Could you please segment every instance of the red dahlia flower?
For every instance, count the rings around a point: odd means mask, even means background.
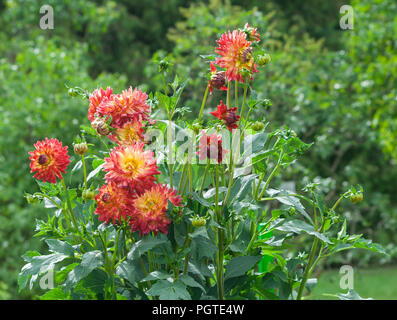
[[[206,135],[205,131],[203,131],[200,139],[199,150],[197,153],[199,156],[199,161],[203,161],[207,159],[216,159],[218,163],[222,163],[223,156],[229,151],[222,149],[222,144],[221,135],[216,135],[215,133],[209,136]]]
[[[107,223],[111,220],[114,225],[117,219],[120,223],[122,217],[125,221],[128,216],[132,214],[132,199],[127,189],[118,187],[115,183],[111,183],[104,185],[100,188],[99,193],[95,198],[98,205],[95,211],[95,214],[99,215],[99,220]]]
[[[101,88],[99,89],[94,90],[94,91],[89,98],[90,103],[89,106],[88,117],[91,123],[95,120],[95,114],[97,113],[97,109],[99,105],[103,102],[110,101],[113,99],[113,89],[109,87],[107,87],[106,91]]]
[[[227,87],[225,87],[225,71],[221,71],[217,72],[217,70],[213,62],[211,62],[211,77],[209,81],[208,86],[211,95],[214,88],[221,90],[227,90]]]
[[[121,127],[127,122],[134,120],[141,121],[146,120],[150,120],[149,115],[150,107],[147,103],[147,94],[136,88],[133,90],[131,86],[128,90],[124,90],[122,94],[116,95],[112,99],[100,104],[97,109],[100,114],[106,116],[112,116],[112,127]]]
[[[227,106],[223,104],[223,102],[221,99],[221,104],[217,106],[217,111],[209,113],[211,114],[217,118],[223,120],[223,121],[229,130],[232,131],[232,129],[234,129],[238,128],[237,122],[240,118],[241,117],[236,114],[237,108],[238,107],[231,108],[227,108]]]
[[[258,72],[253,60],[252,55],[251,41],[247,41],[246,36],[246,32],[235,30],[232,32],[225,32],[218,41],[219,46],[214,50],[222,56],[215,61],[222,68],[226,68],[226,77],[229,81],[236,80],[244,83],[242,73],[244,69],[254,72]]]
[[[45,182],[56,183],[56,177],[62,180],[62,173],[65,173],[68,166],[70,162],[67,152],[68,146],[63,147],[61,142],[56,139],[52,138],[52,139],[45,138],[45,141],[38,141],[34,146],[36,150],[29,152],[31,163],[30,162],[31,173],[37,171],[34,177]]]
[[[168,208],[168,200],[175,206],[181,206],[182,198],[176,194],[176,191],[171,189],[164,185],[158,184],[136,197],[133,201],[133,208],[134,212],[130,219],[131,229],[133,231],[139,231],[140,235],[143,235],[153,231],[155,235],[159,232],[166,234],[168,233],[168,226],[172,221],[167,217],[166,212]]]
[[[142,192],[147,189],[153,186],[156,179],[154,175],[159,174],[158,167],[151,151],[143,151],[144,143],[134,141],[132,144],[125,147],[121,146],[113,148],[109,154],[109,158],[105,158],[105,163],[103,168],[106,173],[105,178],[108,182],[113,182],[121,186],[127,187],[138,192]]]

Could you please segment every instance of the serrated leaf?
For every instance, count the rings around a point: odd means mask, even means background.
[[[60,253],[73,257],[74,255],[74,250],[72,246],[66,242],[60,240],[54,239],[48,239],[45,241],[49,247],[49,250],[55,253]]]
[[[104,262],[102,251],[96,250],[89,252],[85,253],[82,257],[82,262],[77,266],[69,273],[65,283],[66,290],[70,290],[72,286],[73,286],[88,275],[88,274],[96,268],[101,266]]]

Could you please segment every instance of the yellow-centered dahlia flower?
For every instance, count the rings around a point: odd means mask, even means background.
[[[128,187],[133,191],[141,192],[153,186],[156,180],[155,175],[160,173],[156,164],[156,161],[153,156],[153,152],[149,150],[145,151],[143,150],[144,146],[144,142],[133,142],[132,144],[125,147],[121,146],[113,148],[110,153],[108,158],[105,158],[105,163],[103,168],[106,173],[105,178],[108,182],[113,182],[124,187]]]
[[[99,194],[94,197],[97,203],[97,207],[95,211],[95,214],[99,215],[99,220],[108,223],[111,221],[115,225],[116,221],[121,222],[121,219],[127,220],[127,217],[132,214],[132,198],[127,189],[119,187],[114,183],[109,183],[102,186],[99,191]]]
[[[139,231],[140,235],[143,235],[153,231],[155,235],[160,232],[167,234],[168,230],[168,226],[172,221],[167,217],[166,212],[168,209],[168,200],[175,206],[181,206],[182,198],[176,194],[176,191],[171,189],[164,185],[158,184],[147,190],[133,200],[133,213],[130,218],[131,231]]]
[[[240,30],[235,30],[232,32],[228,31],[221,36],[220,40],[217,40],[219,46],[214,50],[222,56],[215,61],[222,68],[226,68],[226,77],[229,81],[236,80],[244,83],[243,75],[242,74],[244,69],[253,72],[258,72],[252,56],[252,52],[251,41],[247,41],[246,37],[246,33]]]

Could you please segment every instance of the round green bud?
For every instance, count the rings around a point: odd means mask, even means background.
[[[264,127],[264,123],[260,122],[261,121],[257,121],[252,125],[252,129],[256,131],[259,131],[263,129]]]
[[[264,54],[259,56],[257,61],[258,65],[263,66],[271,62],[271,58],[269,54]]]
[[[96,192],[93,190],[87,189],[83,191],[82,196],[83,200],[94,200],[96,195]]]
[[[359,202],[363,200],[363,195],[360,191],[360,193],[357,193],[350,196],[350,201],[354,204]]]
[[[192,129],[195,133],[196,134],[197,134],[201,131],[202,127],[200,123],[195,123],[192,125]]]
[[[204,217],[200,217],[196,216],[198,217],[194,217],[192,221],[192,226],[195,227],[201,227],[206,225],[206,219]]]

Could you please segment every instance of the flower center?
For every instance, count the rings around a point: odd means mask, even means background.
[[[45,154],[41,154],[38,158],[38,162],[40,165],[44,165],[48,162],[48,158]]]
[[[103,202],[107,202],[108,201],[110,197],[110,193],[106,192],[102,195],[102,200]]]

